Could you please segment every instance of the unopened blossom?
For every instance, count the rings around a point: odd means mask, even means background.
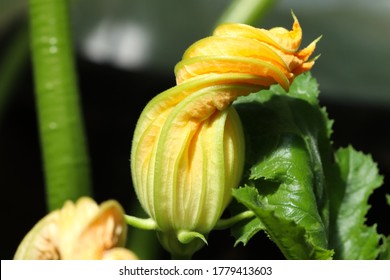
[[[238,186],[242,174],[244,162],[244,137],[239,116],[231,104],[237,97],[249,94],[278,83],[287,90],[295,77],[301,73],[310,70],[315,60],[308,60],[315,48],[316,41],[299,51],[302,35],[302,30],[295,16],[292,31],[279,27],[268,30],[255,28],[244,24],[224,24],[216,28],[213,35],[194,43],[184,54],[182,61],[176,65],[175,70],[177,85],[161,93],[148,103],[138,121],[132,142],[131,161],[132,178],[139,201],[147,213],[155,222],[162,245],[173,254],[182,255],[190,255],[201,247],[207,235],[213,228],[231,199],[231,189]]]
[[[98,205],[91,198],[83,197],[75,203],[68,201],[64,204],[63,208],[54,211],[50,213],[37,223],[25,237],[17,249],[14,259],[45,260],[72,260],[123,259],[137,259],[134,253],[124,248],[127,231],[127,226],[124,220],[124,213],[122,208],[116,201],[110,200]]]

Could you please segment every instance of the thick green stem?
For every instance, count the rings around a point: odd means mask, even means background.
[[[276,1],[274,0],[233,0],[231,4],[225,11],[220,18],[217,24],[228,22],[243,23],[252,25],[258,21],[263,18],[264,15],[269,9]]]
[[[60,207],[64,201],[69,199],[74,200],[83,195],[91,195],[91,190],[89,162],[78,92],[71,36],[70,32],[69,9],[67,0],[29,0],[31,43],[37,108],[45,175],[48,205],[50,210]]]

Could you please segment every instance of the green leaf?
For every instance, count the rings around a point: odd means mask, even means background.
[[[259,218],[255,217],[257,218],[254,218],[249,221],[242,222],[235,226],[231,229],[231,232],[233,236],[236,240],[234,246],[236,246],[240,243],[241,243],[245,246],[246,246],[249,240],[257,233],[262,230],[266,229],[262,222],[261,222]]]
[[[377,166],[370,156],[356,151],[351,146],[341,149],[336,152],[336,160],[339,174],[335,174],[334,178],[341,178],[330,185],[330,204],[331,208],[330,219],[330,246],[335,249],[335,258],[340,259],[376,259],[379,253],[379,242],[381,237],[376,230],[376,225],[370,226],[365,225],[366,215],[370,207],[368,203],[368,199],[372,192],[381,185],[383,181],[383,177],[379,175]]]
[[[264,90],[239,99],[235,104],[243,123],[247,141],[247,168],[248,172],[245,177],[246,185],[257,188],[256,200],[261,206],[261,210],[252,210],[257,213],[271,238],[279,247],[287,258],[327,258],[331,255],[331,251],[327,251],[328,245],[328,217],[329,213],[326,175],[331,171],[331,150],[329,138],[331,131],[331,123],[325,111],[318,106],[318,84],[309,74],[303,74],[296,78],[288,94],[279,86],[274,86],[269,90]],[[248,208],[249,202],[242,198],[235,197]],[[292,249],[285,249],[295,243]],[[297,245],[298,240],[301,244]]]
[[[380,254],[379,259],[384,260],[390,260],[390,236],[386,236],[388,237],[383,240],[383,243],[381,247],[381,250]]]
[[[237,200],[256,213],[256,214],[266,226],[267,232],[272,240],[274,240],[285,256],[288,256],[289,259],[331,259],[333,252],[322,248],[315,245],[307,234],[305,228],[292,221],[279,216],[276,211],[270,211],[264,206],[256,189],[252,187],[246,187],[237,189],[233,191],[234,196]]]
[[[246,246],[251,238],[259,232],[265,230],[265,227],[258,217],[254,213],[254,216],[248,219],[239,222],[235,224],[230,228],[231,234],[235,239],[236,241],[234,245],[236,248],[241,242],[243,246]],[[229,205],[230,212],[233,217],[248,210],[248,208],[243,205],[236,200],[233,200]]]

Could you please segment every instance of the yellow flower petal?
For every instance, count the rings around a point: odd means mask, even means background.
[[[135,254],[128,250],[124,248],[115,248],[105,251],[102,259],[105,260],[138,260],[138,258]]]
[[[313,52],[318,40],[316,40],[307,47],[302,50],[298,50],[302,39],[302,30],[296,17],[293,15],[294,21],[292,31],[279,27],[268,30],[255,28],[244,24],[224,24],[216,28],[212,36],[201,40],[189,47],[183,56],[182,61],[175,67],[176,80],[178,84],[190,79],[199,75],[222,73],[243,73],[255,75],[261,79],[268,79],[267,83],[260,84],[267,87],[275,83],[280,84],[284,89],[288,90],[289,86],[294,78],[301,73],[310,70],[313,65],[313,61],[308,62],[309,57]]]
[[[114,201],[106,201],[99,206],[91,198],[83,197],[75,203],[68,201],[64,204],[63,208],[52,212],[45,217],[28,233],[19,246],[15,255],[14,259],[90,259],[88,260],[107,258],[127,258],[134,259],[134,254],[126,249],[122,249],[118,251],[112,251],[113,249],[124,245],[126,236],[127,228],[124,219],[124,213],[120,205]]]
[[[58,250],[57,236],[58,232],[58,224],[59,212],[58,210],[51,213],[46,216],[36,224],[33,228],[24,238],[18,247],[14,257],[15,260],[57,260],[61,258],[60,253]]]

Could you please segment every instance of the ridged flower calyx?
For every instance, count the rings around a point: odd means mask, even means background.
[[[141,204],[147,213],[155,222],[162,245],[173,254],[182,255],[190,255],[201,247],[206,236],[213,228],[231,199],[231,189],[238,186],[242,173],[244,161],[244,137],[239,117],[231,104],[237,97],[255,92],[274,84],[279,84],[286,90],[297,75],[310,69],[315,62],[309,58],[315,48],[316,40],[303,50],[298,50],[301,42],[302,32],[295,15],[293,29],[289,31],[283,28],[259,29],[243,24],[224,24],[216,28],[213,35],[197,42],[190,46],[175,69],[177,85],[158,95],[147,104],[138,121],[132,142],[131,161],[132,176],[135,190]]]

